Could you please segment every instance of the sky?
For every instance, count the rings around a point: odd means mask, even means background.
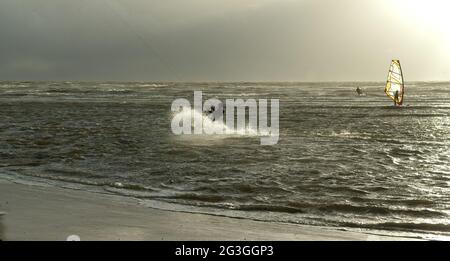
[[[425,80],[441,81],[450,79],[450,16],[446,14],[450,9],[450,4],[443,0],[193,0],[0,0],[0,80],[69,80],[92,81],[385,81],[390,59],[401,59],[406,81]]]

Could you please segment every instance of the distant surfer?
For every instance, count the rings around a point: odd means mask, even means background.
[[[396,90],[394,96],[394,106],[399,106],[401,105],[399,101],[399,92],[400,91]]]
[[[363,94],[363,93],[362,89],[358,86],[356,89],[357,94],[360,96],[364,95]]]
[[[214,113],[216,110],[215,106],[213,104],[209,109],[205,111],[205,114],[214,122],[215,120]]]
[[[215,110],[215,106],[211,106],[211,107],[208,111],[209,114],[213,113]]]
[[[204,115],[205,115],[214,122],[218,119],[222,117],[224,112],[225,112],[225,109],[224,109],[222,104],[219,104],[217,107],[213,105],[208,109],[204,111]],[[222,107],[222,111],[221,109]]]

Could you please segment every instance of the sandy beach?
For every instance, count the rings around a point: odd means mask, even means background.
[[[409,238],[385,236],[369,233],[344,231],[322,227],[307,226],[291,224],[262,222],[250,220],[161,210],[149,208],[139,205],[138,200],[112,195],[52,187],[46,187],[17,184],[0,178],[0,210],[7,213],[2,219],[3,234],[0,235],[2,240],[49,240],[62,241],[71,235],[77,235],[83,240],[234,240],[411,240]]]

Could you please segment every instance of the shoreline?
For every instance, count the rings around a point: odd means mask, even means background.
[[[77,235],[84,241],[97,240],[144,240],[197,241],[208,240],[231,241],[253,240],[257,241],[304,240],[354,240],[358,241],[373,240],[420,240],[420,239],[393,233],[382,235],[369,230],[361,231],[285,223],[261,221],[196,213],[191,213],[157,209],[141,206],[138,199],[109,194],[55,187],[44,187],[36,185],[19,184],[4,178],[0,177],[0,212],[6,212],[0,224],[0,239],[8,241],[25,240],[38,240],[65,241],[70,235]]]

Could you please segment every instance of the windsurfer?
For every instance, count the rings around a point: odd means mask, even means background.
[[[398,106],[400,105],[399,102],[399,91],[397,90],[394,95],[394,106]]]
[[[392,100],[394,101],[394,107],[398,107],[402,106],[403,102],[403,98],[405,93],[405,89],[403,75],[401,67],[400,62],[399,60],[392,60],[389,70],[388,77],[386,85],[385,90],[386,95]]]

